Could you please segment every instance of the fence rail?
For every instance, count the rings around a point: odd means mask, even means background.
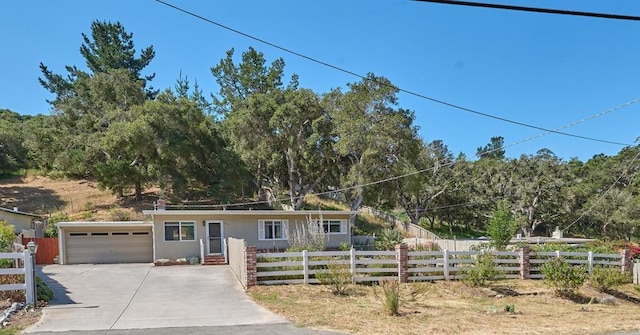
[[[475,265],[477,256],[486,253],[482,251],[407,251],[406,245],[399,247],[394,251],[357,251],[353,249],[349,251],[257,253],[256,272],[257,284],[300,284],[319,283],[317,274],[328,269],[330,264],[338,264],[348,268],[354,283],[378,281],[389,279],[397,279],[403,282],[464,279],[466,270]],[[510,279],[521,278],[541,279],[540,266],[555,258],[563,257],[569,264],[586,266],[589,272],[596,265],[624,268],[623,256],[619,254],[601,254],[589,252],[529,252],[527,248],[517,251],[490,252],[492,259],[501,273],[501,277]]]
[[[0,285],[0,291],[5,291],[24,290],[27,304],[33,304],[35,301],[35,281],[33,265],[32,256],[28,250],[22,252],[4,253],[0,253],[0,259],[4,259],[21,260],[23,265],[23,267],[9,268],[0,268],[0,275],[24,275],[24,282],[18,283],[4,284]]]
[[[310,252],[262,253],[257,254],[258,261],[256,265],[258,284],[277,284],[320,283],[316,276],[319,272],[324,271],[332,264],[348,267],[352,277],[353,282],[359,282],[378,281],[382,279],[397,278],[398,268],[395,251],[357,251],[353,249],[349,251]]]

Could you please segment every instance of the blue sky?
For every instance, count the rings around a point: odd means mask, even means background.
[[[194,1],[166,0],[173,4],[220,23],[298,52],[363,75],[369,72],[384,76],[403,89],[497,116],[552,129],[568,124],[640,97],[637,81],[640,76],[640,22],[529,13],[394,0],[380,1]],[[82,33],[89,33],[92,20],[120,21],[134,36],[137,50],[153,44],[157,56],[147,69],[147,73],[156,72],[153,87],[164,89],[173,86],[180,73],[198,81],[205,93],[216,93],[218,89],[209,70],[233,47],[239,53],[252,46],[264,53],[268,60],[284,57],[288,74],[299,74],[301,86],[323,93],[359,79],[298,57],[191,17],[151,0],[127,1],[25,1],[4,2],[0,14],[0,33],[3,50],[0,54],[0,108],[7,108],[22,114],[48,114],[51,110],[45,99],[52,97],[38,84],[39,62],[43,62],[55,72],[62,73],[65,65],[85,66],[79,51]],[[462,152],[473,158],[477,147],[486,144],[492,136],[503,136],[507,145],[538,135],[540,131],[498,121],[447,107],[406,94],[399,94],[400,106],[414,111],[424,141],[442,139],[454,153]],[[640,135],[640,107],[638,103],[564,130],[570,133],[612,141],[633,144]],[[552,134],[506,148],[507,156],[514,157],[547,148],[565,159],[576,157],[584,161],[599,153],[615,155],[622,147]],[[526,1],[509,0],[508,4],[634,15],[640,16],[640,2],[632,0]]]

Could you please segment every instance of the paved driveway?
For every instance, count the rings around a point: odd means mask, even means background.
[[[259,306],[248,297],[228,266],[179,266],[155,267],[149,264],[114,264],[112,265],[54,265],[46,266],[39,270],[47,282],[55,290],[55,299],[44,309],[42,320],[25,331],[33,332],[80,330],[126,329],[207,326],[249,325],[288,323],[285,319]]]

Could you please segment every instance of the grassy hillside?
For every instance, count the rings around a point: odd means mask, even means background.
[[[142,216],[141,209],[151,209],[153,203],[157,198],[156,190],[145,192],[143,202],[137,202],[130,196],[118,200],[110,191],[100,190],[94,182],[85,180],[56,179],[40,176],[28,175],[20,177],[11,177],[0,180],[0,206],[8,208],[18,207],[19,210],[48,216],[67,216],[69,220],[78,221],[96,221],[141,220]]]

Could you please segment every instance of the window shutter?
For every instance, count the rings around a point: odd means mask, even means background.
[[[341,220],[340,223],[340,233],[345,234],[347,233],[347,229],[346,222],[345,220]]]
[[[288,239],[289,231],[288,220],[284,220],[282,221],[283,229],[283,234],[282,238],[284,239]]]
[[[258,222],[258,239],[260,240],[264,240],[265,238],[265,224],[262,220]]]

